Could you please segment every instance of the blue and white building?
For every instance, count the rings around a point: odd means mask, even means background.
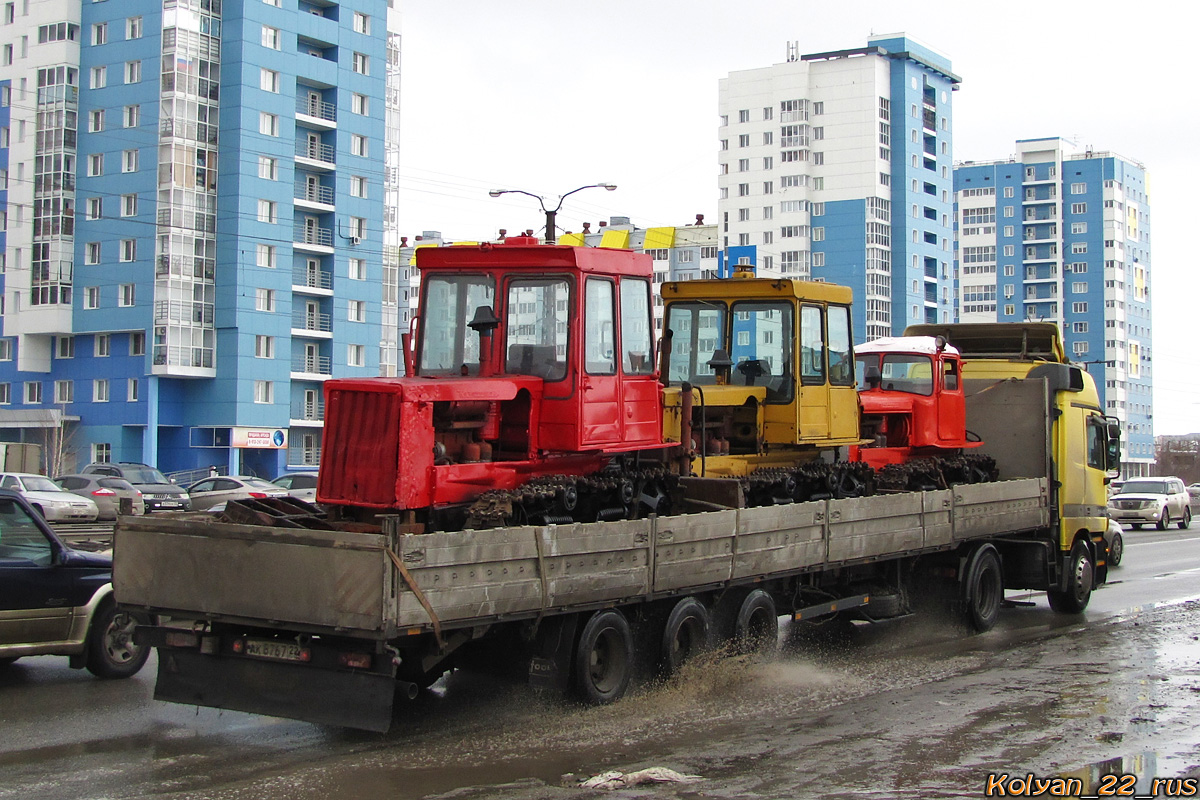
[[[1017,141],[1015,156],[999,161],[959,163],[954,169],[958,319],[964,322],[1055,321],[1063,332],[1069,357],[1086,365],[1097,382],[1106,412],[1122,420],[1124,435],[1124,476],[1147,475],[1156,457],[1153,434],[1150,210],[1146,170],[1143,164],[1115,154],[1079,147],[1067,140],[1053,137]]]
[[[0,440],[38,442],[59,437],[62,451],[46,468],[62,472],[92,461],[142,461],[172,472],[211,466],[269,476],[318,463],[323,415],[322,383],[332,376],[395,374],[399,251],[385,227],[385,159],[395,155],[385,136],[385,113],[398,103],[398,34],[390,30],[388,0],[125,0],[110,2],[5,3],[0,21],[0,168],[4,168],[3,317],[0,332]]]
[[[909,324],[952,320],[952,96],[960,82],[946,57],[903,34],[871,37],[864,48],[800,55],[793,45],[785,63],[732,73],[720,82],[719,223],[723,246],[736,264],[735,253],[755,263],[759,274],[831,281],[854,289],[854,327],[858,341],[898,334]]]

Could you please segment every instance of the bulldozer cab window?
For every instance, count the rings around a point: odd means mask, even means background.
[[[854,363],[850,329],[849,308],[842,306],[831,306],[827,308],[828,320],[828,363],[830,384],[837,386],[849,386],[854,384]]]
[[[597,278],[588,278],[586,282],[584,353],[585,370],[588,374],[605,375],[615,374],[615,333],[614,286],[612,280]]]
[[[943,388],[947,391],[957,391],[959,387],[958,372],[958,361],[948,358],[943,361]]]
[[[655,369],[650,329],[651,323],[649,296],[649,282],[637,279],[623,278],[620,285],[621,331],[623,370],[626,375],[643,375],[652,374]]]
[[[881,364],[881,379],[880,388],[890,391],[895,391],[927,396],[931,396],[933,389],[932,361],[928,356],[905,354],[888,354],[883,357]]]
[[[732,381],[736,385],[765,386],[767,390],[765,401],[769,403],[788,403],[794,394],[791,376],[791,343],[794,333],[794,315],[792,303],[782,302],[756,302],[736,302],[732,308],[733,317],[732,330],[733,338],[729,352],[734,363]]]
[[[562,380],[567,374],[567,353],[570,283],[565,279],[526,279],[510,281],[508,288],[505,342],[505,373],[531,375],[550,381]]]
[[[726,348],[723,342],[726,308],[723,304],[707,302],[681,302],[668,305],[666,328],[673,332],[672,346],[668,368],[669,379],[673,382],[687,381],[698,385],[711,385],[716,383],[715,369],[708,365],[716,350]]]
[[[479,374],[479,334],[467,326],[480,306],[493,306],[495,290],[493,279],[483,274],[469,275],[432,275],[423,282],[424,294],[420,333],[421,346],[418,372],[422,375],[440,375]]]
[[[823,313],[819,306],[805,305],[801,309],[801,333],[800,372],[802,383],[806,385],[817,385],[825,383],[825,355]]]

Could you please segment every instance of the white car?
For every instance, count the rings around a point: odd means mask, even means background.
[[[290,496],[310,502],[315,502],[318,472],[295,472],[283,474],[271,482],[286,490]]]
[[[45,476],[26,473],[0,473],[0,488],[10,489],[21,493],[32,507],[48,522],[95,522],[99,513],[97,505],[91,499],[68,492]]]
[[[186,488],[191,499],[192,511],[211,511],[214,506],[222,505],[232,500],[278,498],[287,496],[287,491],[276,485],[253,476],[214,476],[202,480]]]
[[[1140,529],[1143,524],[1154,524],[1160,530],[1164,530],[1172,523],[1176,523],[1181,530],[1189,528],[1192,514],[1189,505],[1189,495],[1181,479],[1174,476],[1128,479],[1108,501],[1108,518],[1135,529]]]

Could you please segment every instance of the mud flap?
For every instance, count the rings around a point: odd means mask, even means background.
[[[227,658],[205,655],[191,651],[160,648],[158,676],[154,694],[154,699],[188,705],[198,705],[385,733],[390,728],[396,683],[391,676],[376,673],[319,669],[308,666],[240,658]]]
[[[528,676],[529,685],[534,689],[558,692],[565,692],[570,684],[570,667],[575,644],[579,618],[577,614],[569,614],[544,620],[539,627],[534,642],[534,652],[530,660]]]

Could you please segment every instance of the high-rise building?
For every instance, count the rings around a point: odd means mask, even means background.
[[[859,341],[898,334],[910,323],[948,321],[952,316],[952,95],[959,82],[946,57],[902,34],[872,37],[865,48],[801,55],[791,46],[786,63],[735,72],[720,82],[719,227],[730,264],[748,257],[760,274],[830,281],[854,288],[854,327]]]
[[[267,475],[318,463],[321,439],[323,381],[334,375],[372,375],[396,370],[397,258],[385,269],[385,111],[393,107],[398,89],[398,36],[390,32],[388,0],[123,0],[119,2],[5,2],[0,27],[3,67],[0,155],[8,195],[0,195],[0,213],[7,215],[0,342],[0,440],[52,442],[48,470],[64,471],[94,460],[144,461],[170,471],[208,467]]]
[[[1097,152],[1057,137],[1017,141],[1015,156],[999,161],[959,163],[954,170],[958,320],[965,322],[1055,321],[1063,332],[1068,356],[1086,365],[1099,386],[1105,411],[1123,422],[1123,473],[1127,476],[1147,475],[1156,457],[1153,435],[1150,212],[1146,170],[1142,164],[1109,152]]]

